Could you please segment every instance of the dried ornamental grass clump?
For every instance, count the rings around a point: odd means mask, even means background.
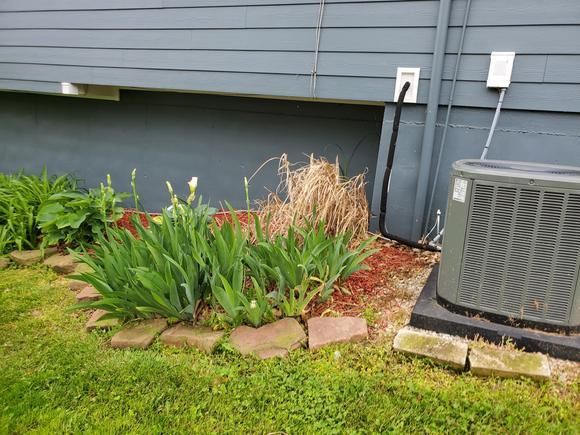
[[[326,233],[334,235],[347,233],[351,234],[355,241],[367,238],[368,224],[368,204],[365,189],[365,173],[348,178],[341,175],[338,157],[334,165],[323,158],[316,158],[310,154],[309,163],[301,166],[289,163],[287,155],[283,154],[280,158],[278,173],[282,179],[276,191],[269,194],[266,200],[259,202],[260,215],[269,217],[269,232],[274,235],[285,234],[292,223],[300,225],[306,222],[315,216],[317,221],[325,223]]]

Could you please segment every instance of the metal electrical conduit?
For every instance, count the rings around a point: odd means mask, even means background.
[[[426,203],[428,186],[435,136],[436,120],[440,97],[443,70],[451,6],[451,0],[440,0],[440,4],[437,24],[433,57],[432,72],[430,80],[429,92],[426,112],[426,117],[421,148],[421,155],[418,176],[417,189],[414,206],[411,238],[417,240],[421,237],[421,233]]]
[[[491,143],[497,124],[500,115],[503,102],[507,88],[500,88],[500,94],[499,99],[494,115],[488,136],[482,153],[479,160],[486,160],[486,159]],[[446,228],[443,228],[433,239],[430,243],[431,246],[437,244],[443,235]]]
[[[427,232],[430,223],[429,220],[433,210],[434,199],[439,177],[442,158],[446,144],[447,135],[449,126],[451,111],[452,110],[454,97],[461,58],[463,53],[463,49],[467,25],[471,7],[471,0],[467,0],[462,26],[456,59],[450,92],[440,145],[435,172],[433,178],[432,187],[430,195],[423,233]]]
[[[325,6],[325,0],[320,0],[317,24],[315,35],[315,45],[313,66],[311,74],[310,89],[311,97],[316,98],[316,90],[318,70],[318,62],[319,56],[320,42]]]

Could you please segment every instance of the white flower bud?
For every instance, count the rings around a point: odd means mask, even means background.
[[[198,177],[192,177],[190,181],[188,183],[190,191],[190,193],[194,194],[196,191],[198,183]]]
[[[169,192],[172,197],[174,194],[174,193],[171,183],[168,181],[166,181],[166,184]]]

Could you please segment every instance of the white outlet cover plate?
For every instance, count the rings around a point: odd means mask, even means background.
[[[487,88],[508,88],[510,84],[515,56],[515,52],[491,52],[490,64],[487,81]]]
[[[394,102],[397,102],[399,97],[400,92],[405,82],[409,81],[411,85],[407,92],[403,101],[406,103],[417,103],[417,97],[419,82],[420,72],[420,68],[410,67],[398,67],[397,70],[395,88],[394,98]]]

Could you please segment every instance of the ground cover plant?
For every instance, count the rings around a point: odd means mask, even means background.
[[[16,174],[0,174],[0,255],[15,249],[19,250],[36,248],[40,242],[41,232],[38,226],[38,210],[52,195],[76,189],[76,180],[67,175],[49,177],[44,168],[39,176],[25,174],[21,172]]]
[[[580,386],[577,381],[565,386],[557,382],[539,384],[525,380],[503,380],[492,378],[477,378],[468,373],[459,374],[433,365],[429,361],[401,356],[391,351],[392,334],[365,345],[332,346],[316,352],[295,351],[286,359],[259,360],[240,356],[222,345],[213,356],[192,349],[176,349],[155,344],[147,351],[110,349],[105,343],[114,332],[86,334],[83,328],[89,313],[71,314],[68,309],[75,299],[64,280],[43,268],[0,270],[0,433],[379,433],[503,433],[574,434],[580,426]]]

